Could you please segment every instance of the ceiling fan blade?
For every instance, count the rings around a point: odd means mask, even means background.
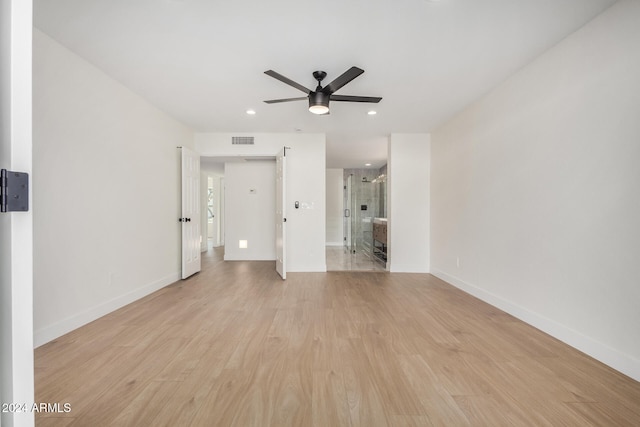
[[[299,97],[295,98],[280,99],[268,100],[263,101],[268,104],[278,103],[294,101],[302,100],[306,100],[309,98],[307,97]]]
[[[352,67],[323,88],[322,91],[327,94],[332,94],[345,85],[363,73],[365,71],[355,66]]]
[[[371,97],[359,96],[337,95],[331,95],[330,98],[331,101],[339,101],[354,102],[377,103],[381,101],[382,97]]]
[[[312,91],[311,90],[292,80],[272,70],[270,70],[263,72],[266,74],[276,79],[297,89],[302,91],[307,94],[308,94]]]

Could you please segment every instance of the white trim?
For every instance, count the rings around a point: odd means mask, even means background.
[[[504,311],[584,353],[634,379],[640,382],[640,360],[634,358],[555,321],[531,311],[503,298],[437,269],[433,269],[431,274],[460,289]]]
[[[0,400],[4,403],[30,403],[34,401],[33,313],[33,192],[29,191],[29,212],[2,213],[0,219],[0,253]],[[0,166],[11,170],[29,173],[33,180],[32,119],[32,62],[33,6],[31,0],[1,0],[0,6],[0,86]],[[23,412],[1,411],[0,416],[0,425],[23,427],[34,426],[34,413],[29,411]]]
[[[333,246],[331,247],[340,246],[344,246],[344,241],[342,242],[326,242],[325,246]]]
[[[50,325],[40,329],[34,332],[34,344],[35,348],[40,346],[112,312],[180,280],[180,272],[176,272],[172,274],[128,293],[117,297]]]

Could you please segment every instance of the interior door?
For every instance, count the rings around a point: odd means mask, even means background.
[[[352,236],[351,223],[352,219],[351,217],[352,213],[351,198],[352,176],[351,174],[347,179],[344,188],[344,234],[345,232],[344,240],[344,244],[349,253],[351,253],[352,247]]]
[[[200,242],[200,156],[193,151],[185,147],[181,147],[181,170],[182,192],[182,216],[179,220],[182,228],[182,279],[185,279],[201,270]]]
[[[286,190],[286,146],[276,155],[276,270],[283,279],[286,279]]]

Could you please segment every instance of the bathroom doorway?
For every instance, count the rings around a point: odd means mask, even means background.
[[[378,169],[344,169],[343,223],[344,243],[343,247],[335,246],[327,248],[327,270],[376,271],[385,271],[387,263],[387,202],[386,179],[387,169],[386,165]]]

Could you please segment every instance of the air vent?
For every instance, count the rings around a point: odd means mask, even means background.
[[[233,138],[232,136],[232,144],[235,145],[254,145],[254,137],[253,137],[234,136]]]

